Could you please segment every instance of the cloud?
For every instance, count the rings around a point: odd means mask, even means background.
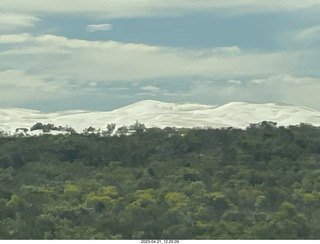
[[[301,41],[313,39],[317,38],[318,40],[320,37],[320,25],[318,25],[308,28],[302,30],[297,33],[296,32],[295,39],[297,41]]]
[[[69,83],[58,78],[55,80],[47,80],[40,75],[32,74],[28,74],[22,70],[13,69],[11,70],[0,71],[0,103],[3,105],[8,103],[11,106],[23,106],[24,103],[32,101],[44,101],[66,98],[74,94],[74,90],[72,85],[67,84]]]
[[[160,88],[153,86],[149,85],[147,86],[141,87],[141,90],[153,92],[156,92],[160,90]]]
[[[320,100],[319,96],[320,84],[320,79],[311,79],[314,80],[307,83],[301,83],[290,86],[285,87],[283,96],[284,95],[283,99],[289,103],[298,104],[298,105],[302,105],[316,109],[320,111]]]
[[[67,38],[62,36],[50,35],[43,35],[35,36],[28,34],[15,35],[0,35],[0,42],[2,46],[0,53],[0,93],[1,99],[22,100],[44,99],[51,97],[58,99],[66,94],[70,97],[92,94],[92,89],[98,93],[107,94],[112,94],[112,89],[107,88],[116,84],[124,89],[134,83],[140,86],[145,95],[153,93],[162,96],[158,87],[153,85],[147,80],[164,80],[169,93],[180,94],[180,97],[199,98],[203,102],[210,102],[213,98],[218,101],[249,100],[253,101],[285,99],[290,102],[297,101],[303,105],[303,95],[311,101],[307,104],[315,107],[316,103],[320,104],[315,91],[308,89],[308,84],[316,90],[320,81],[311,77],[319,77],[320,73],[316,60],[319,60],[320,52],[316,50],[300,51],[289,50],[283,51],[262,51],[241,49],[237,47],[229,47],[214,49],[196,49],[172,48],[139,44],[110,41],[91,41]],[[191,77],[201,80],[191,85],[189,92],[183,87],[171,85],[170,81],[181,81]],[[293,95],[300,90],[302,96]],[[23,98],[18,96],[19,92],[24,92]],[[213,82],[203,82],[209,79]],[[117,91],[122,94],[127,91]],[[90,91],[83,88],[90,88]],[[316,101],[312,102],[311,97]]]
[[[242,84],[242,81],[241,80],[237,80],[231,79],[233,80],[228,80],[229,83],[234,84],[238,84],[238,85]]]
[[[140,93],[135,93],[135,96],[139,96],[146,97],[153,96],[156,95],[152,92],[147,93],[149,92],[142,92]]]
[[[12,69],[8,69],[10,70],[0,71],[0,87],[4,87],[21,88],[25,89],[27,91],[36,90],[42,92],[42,91],[55,92],[60,91],[62,92],[66,90],[60,90],[63,86],[65,89],[68,84],[67,82],[63,82],[58,78],[55,80],[47,80],[46,82],[46,79],[40,75],[34,74],[33,75],[29,74],[22,70]]]
[[[299,77],[286,74],[267,77],[269,78],[261,79],[259,83],[253,82],[255,83],[255,87],[259,87],[264,90],[269,91],[269,95],[273,91],[277,91],[278,95],[278,99],[276,100],[281,100],[283,102],[306,106],[320,110],[320,100],[318,92],[320,89],[320,79],[312,77],[305,76]]]
[[[83,82],[90,80],[101,81],[134,81],[167,77],[203,76],[210,77],[225,77],[231,80],[235,77],[250,76],[269,76],[281,73],[291,73],[308,63],[308,59],[312,62],[319,57],[319,52],[290,51],[259,52],[230,48],[235,51],[231,52],[229,48],[221,49],[218,53],[208,49],[194,50],[180,49],[129,43],[124,43],[112,41],[90,41],[66,38],[61,36],[48,35],[33,36],[22,34],[0,36],[0,43],[6,43],[7,50],[0,52],[3,67],[15,67],[30,73],[42,74],[52,77],[63,77]],[[319,74],[319,70],[314,66],[310,66],[307,71]],[[304,64],[300,61],[303,56]]]
[[[278,12],[285,12],[294,10],[309,9],[319,11],[319,0],[292,0],[270,1],[244,0],[230,0],[226,1],[216,0],[200,0],[196,1],[192,0],[132,0],[128,1],[122,0],[91,0],[89,4],[87,0],[45,0],[30,0],[26,1],[14,0],[1,0],[1,7],[2,11],[7,12],[38,13],[58,13],[88,15],[105,18],[126,18],[139,17],[162,16],[173,16],[187,14],[197,12],[219,11],[223,10],[223,14],[234,15],[249,13]]]
[[[93,81],[92,81],[88,84],[92,87],[96,87],[97,85],[97,83]]]
[[[309,77],[294,77],[290,75],[286,74],[281,74],[283,75],[279,75],[271,76],[266,78],[258,79],[253,79],[249,81],[250,83],[257,84],[275,84],[279,82],[282,84],[289,85],[304,84],[308,84],[320,81],[320,79],[313,78]]]
[[[14,34],[4,35],[0,35],[0,44],[5,44],[20,43],[24,43],[29,41],[33,41],[35,39],[30,34],[26,33],[21,33],[23,34]]]
[[[33,27],[35,23],[40,21],[42,20],[37,17],[24,14],[17,14],[1,13],[0,11],[0,31],[6,30],[5,31],[17,28],[18,27]]]
[[[91,32],[104,31],[109,31],[113,29],[113,28],[112,24],[105,23],[107,24],[103,24],[87,25],[85,29],[86,29],[87,32]]]
[[[278,41],[280,45],[285,47],[288,48],[288,47],[294,49],[303,49],[308,50],[315,49],[315,48],[319,50],[320,36],[320,25],[314,25],[307,28],[299,29],[295,30],[285,31],[281,33],[278,33]]]
[[[283,74],[279,75],[267,76],[260,79],[247,79],[240,84],[234,84],[218,80],[210,82],[206,82],[199,80],[190,84],[189,91],[177,95],[177,97],[185,97],[189,99],[198,99],[199,102],[216,103],[222,104],[233,101],[264,102],[281,102],[304,106],[310,107],[320,111],[320,99],[318,93],[320,89],[320,79],[306,76],[300,77],[287,74]]]

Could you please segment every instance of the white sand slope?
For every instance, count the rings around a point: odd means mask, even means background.
[[[257,123],[263,121],[274,121],[280,126],[297,125],[301,123],[309,123],[315,126],[320,126],[320,112],[309,108],[279,103],[267,103],[263,104],[257,103],[235,102],[220,106],[214,105],[207,105],[187,103],[167,103],[151,100],[145,100],[111,111],[90,111],[78,110],[62,111],[51,113],[46,113],[34,110],[11,108],[0,109],[0,130],[14,134],[17,128],[25,128],[29,129],[38,122],[45,124],[51,123],[57,126],[68,126],[74,128],[77,132],[81,132],[86,128],[91,126],[97,129],[106,130],[106,124],[115,123],[117,127],[132,125],[137,121],[146,125],[146,127],[157,127],[161,128],[168,127],[184,127],[188,128],[197,127],[205,127],[209,126],[215,128],[228,127],[241,128],[245,128],[251,123]]]

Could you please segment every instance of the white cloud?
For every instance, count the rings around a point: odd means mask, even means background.
[[[130,89],[126,87],[110,87],[107,89],[113,92],[116,92],[127,91]]]
[[[319,95],[320,85],[320,78],[306,77],[297,77],[289,75],[280,75],[276,76],[270,77],[265,80],[265,87],[268,86],[270,90],[273,89],[278,89],[281,93],[281,99],[285,102],[314,108],[320,110],[320,99]]]
[[[160,88],[153,86],[148,85],[148,86],[141,87],[141,91],[142,90],[153,92],[156,92],[160,90]]]
[[[50,97],[54,92],[57,99],[67,93],[75,96],[86,92],[83,88],[84,84],[98,90],[105,86],[93,86],[99,83],[130,82],[139,85],[141,81],[160,79],[178,78],[182,80],[186,77],[202,77],[206,80],[226,80],[225,84],[219,85],[215,82],[197,82],[187,96],[211,99],[213,97],[236,100],[247,98],[247,100],[258,100],[262,98],[276,100],[284,96],[288,101],[302,101],[303,95],[310,97],[308,92],[313,94],[313,98],[317,101],[316,92],[308,90],[305,84],[309,84],[315,89],[320,81],[307,77],[311,75],[319,76],[320,72],[315,61],[319,59],[319,51],[291,51],[293,50],[267,52],[244,50],[237,47],[225,48],[220,48],[218,52],[214,52],[210,49],[192,50],[180,48],[172,48],[111,41],[91,41],[65,38],[61,36],[49,35],[32,36],[27,34],[7,35],[0,36],[0,43],[5,44],[5,50],[0,52],[0,77],[1,97],[9,99],[7,94],[13,94],[14,89],[18,91],[31,91],[29,99],[32,100],[37,97],[36,90]],[[159,91],[158,87],[144,83],[141,90],[149,94]],[[293,91],[297,92],[301,88],[302,96],[293,95]],[[176,89],[170,89],[170,93],[177,93]],[[301,70],[310,75],[300,75]],[[249,78],[252,82],[244,82]],[[14,66],[14,70],[7,69]],[[16,99],[21,99],[17,94]]]
[[[28,90],[47,91],[51,92],[55,92],[59,91],[63,92],[63,90],[59,90],[63,87],[66,88],[67,84],[67,82],[63,82],[59,79],[55,80],[45,81],[45,79],[43,76],[35,74],[28,74],[24,71],[22,70],[10,69],[11,70],[0,71],[0,87],[4,87],[21,88]]]
[[[261,84],[265,82],[267,80],[265,79],[254,79],[250,81],[250,83],[255,84]]]
[[[109,31],[113,29],[113,25],[111,24],[105,23],[107,24],[95,24],[87,25],[85,29],[86,29],[86,31],[90,32],[105,31]]]
[[[242,81],[241,80],[237,80],[231,79],[233,80],[228,80],[229,83],[233,84],[237,84],[238,85],[242,84]]]
[[[35,73],[55,77],[68,77],[83,83],[89,80],[107,81],[120,80],[142,80],[163,77],[181,77],[191,75],[213,77],[230,77],[253,76],[267,76],[294,72],[299,69],[299,65],[305,65],[308,61],[308,55],[319,55],[315,52],[307,55],[302,51],[257,52],[252,52],[243,50],[234,52],[230,56],[230,50],[226,47],[225,56],[222,50],[217,54],[210,49],[198,50],[191,50],[160,47],[141,44],[123,43],[111,41],[90,41],[74,39],[69,39],[65,37],[51,35],[31,36],[23,34],[20,35],[8,35],[0,37],[0,43],[4,42],[10,47],[10,41],[15,45],[0,53],[3,61],[2,65],[23,70],[29,73]],[[300,62],[302,55],[305,63]],[[315,66],[313,72],[319,72]],[[199,56],[199,52],[205,54]]]
[[[320,110],[320,99],[319,95],[320,85],[320,79],[318,78],[293,76],[286,74],[281,74],[258,79],[252,79],[245,82],[240,86],[236,85],[232,85],[228,82],[224,82],[218,81],[210,83],[198,81],[193,83],[189,91],[184,95],[190,98],[197,98],[210,103],[213,97],[217,101],[221,101],[221,103],[225,103],[233,101],[249,101],[254,102],[258,101],[263,102],[282,102],[305,106]],[[181,94],[177,96],[182,96],[185,94]]]
[[[227,14],[233,14],[255,13],[287,11],[305,9],[319,10],[319,0],[271,0],[267,1],[247,0],[230,0],[226,1],[216,0],[200,0],[196,1],[192,0],[132,0],[128,1],[122,0],[92,0],[89,2],[86,0],[45,0],[30,0],[26,1],[14,0],[1,0],[1,7],[2,11],[7,12],[42,13],[64,13],[83,14],[108,18],[121,18],[132,17],[155,16],[178,15],[194,12],[198,12],[222,10]]]
[[[50,80],[46,81],[46,79],[40,75],[28,74],[22,70],[6,70],[4,71],[0,71],[0,102],[3,104],[7,103],[14,104],[16,106],[20,106],[25,102],[46,100],[51,99],[64,98],[70,96],[75,92],[71,84],[70,86],[67,81],[57,79],[55,80]]]
[[[148,96],[154,96],[155,94],[151,92],[147,93],[149,92],[142,92],[140,93],[135,93],[135,96],[141,96],[145,97]]]
[[[317,25],[312,27],[304,29],[298,32],[295,36],[295,40],[297,41],[301,41],[308,40],[316,38],[320,39],[320,25]]]
[[[279,75],[271,76],[270,77],[259,79],[253,79],[249,81],[249,83],[256,84],[269,84],[276,85],[277,83],[282,84],[283,84],[286,86],[298,85],[305,84],[309,84],[317,82],[320,82],[320,79],[316,78],[308,77],[297,77],[287,74],[283,74]]]
[[[311,82],[292,85],[285,87],[283,96],[284,95],[283,99],[289,103],[298,104],[298,105],[302,105],[316,109],[320,111],[320,99],[319,95],[320,87],[320,79],[313,79],[313,81]]]
[[[17,14],[11,13],[13,14],[5,13],[1,13],[0,11],[0,30],[5,30],[5,31],[13,29],[19,27],[33,27],[35,23],[41,21],[38,17],[28,15],[24,14]]]
[[[34,37],[27,33],[22,33],[24,34],[14,34],[4,35],[0,35],[0,44],[4,44],[19,43],[24,43],[30,41],[34,41]]]
[[[88,84],[92,87],[96,87],[97,85],[98,84],[94,81],[92,81]]]

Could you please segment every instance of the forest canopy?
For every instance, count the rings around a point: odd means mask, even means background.
[[[29,137],[21,136],[0,136],[0,239],[320,239],[320,128],[305,124],[298,126],[276,127],[274,123],[263,122],[249,126],[246,130],[234,129],[210,129],[141,128],[130,135],[122,135],[114,136],[91,133],[56,135],[47,134]]]

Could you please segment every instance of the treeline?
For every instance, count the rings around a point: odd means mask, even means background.
[[[136,121],[135,123],[129,126],[122,126],[117,128],[115,123],[107,124],[105,128],[100,128],[96,129],[95,127],[91,126],[85,128],[82,132],[78,132],[73,128],[67,125],[65,126],[57,126],[51,123],[45,124],[38,122],[29,128],[21,127],[15,129],[15,132],[5,131],[0,130],[0,137],[23,136],[33,136],[43,134],[52,134],[52,132],[56,132],[55,134],[82,134],[86,135],[91,134],[96,134],[100,136],[117,136],[130,135],[134,133],[141,132],[147,129],[145,125]],[[32,133],[34,131],[39,133]]]
[[[259,124],[249,126],[246,130],[234,129],[191,129],[177,130],[173,128],[160,129],[154,128],[139,130],[128,136],[103,136],[95,134],[45,135],[30,137],[0,137],[0,239],[320,239],[320,128],[305,124],[287,127],[276,127],[274,123],[263,122]]]

